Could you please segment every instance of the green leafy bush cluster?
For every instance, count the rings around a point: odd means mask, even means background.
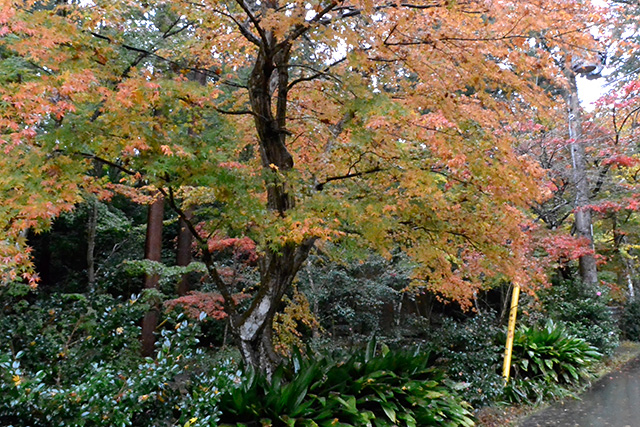
[[[158,340],[156,359],[138,357],[139,316],[149,308],[142,298],[133,297],[128,301],[120,302],[105,296],[90,299],[58,295],[31,305],[25,302],[19,319],[12,313],[2,317],[1,322],[7,329],[2,332],[9,340],[0,349],[0,425],[76,426],[152,426],[169,425],[216,426],[219,413],[217,402],[223,391],[240,383],[242,374],[231,360],[214,360],[197,346],[198,323],[187,321],[181,313],[167,320]],[[34,326],[31,330],[24,323],[33,322]]]
[[[490,404],[502,393],[504,381],[499,373],[504,351],[504,342],[499,342],[498,337],[502,330],[494,313],[490,312],[475,316],[463,322],[456,321],[452,319],[445,319],[441,327],[430,331],[429,338],[429,348],[437,357],[436,363],[445,370],[449,377],[467,385],[461,392],[464,398],[476,407]]]
[[[550,318],[559,323],[563,323],[571,335],[581,338],[598,348],[599,352],[610,356],[619,344],[619,329],[610,309],[607,305],[609,299],[606,290],[601,287],[589,286],[577,281],[563,281],[556,283],[548,289],[540,293],[540,300],[546,312],[541,315],[545,318]]]
[[[253,372],[247,373],[247,379],[239,388],[233,389],[222,397],[220,402],[222,426],[375,426],[472,426],[473,422],[470,405],[462,400],[457,391],[459,385],[447,379],[441,370],[433,369],[430,354],[417,349],[409,350],[390,350],[386,347],[379,353],[375,353],[375,342],[370,342],[366,350],[355,351],[349,355],[329,355],[317,358],[304,358],[297,354],[274,372],[271,383],[264,375]]]
[[[582,339],[571,335],[564,326],[548,321],[544,327],[523,327],[515,331],[513,349],[511,379],[505,390],[505,400],[512,402],[523,402],[540,401],[544,399],[556,399],[570,393],[568,388],[579,383],[589,377],[589,367],[603,356],[598,349]]]
[[[306,269],[299,274],[299,288],[307,297],[315,315],[323,328],[331,333],[332,337],[346,337],[367,340],[374,334],[389,333],[393,326],[394,307],[401,301],[403,295],[400,291],[409,285],[411,266],[403,256],[398,255],[389,260],[379,256],[372,255],[362,260],[347,260],[340,263],[333,262],[325,256],[312,255]]]
[[[621,329],[625,337],[626,338],[632,341],[640,342],[640,300],[636,299],[627,303],[622,314],[621,323]]]

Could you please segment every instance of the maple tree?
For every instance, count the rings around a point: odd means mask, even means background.
[[[537,83],[541,80],[554,81],[562,76],[552,52],[565,46],[589,46],[593,39],[584,26],[594,12],[589,2],[551,0],[521,1],[452,1],[390,2],[377,0],[349,1],[206,1],[139,2],[123,0],[87,4],[17,1],[3,3],[0,12],[2,67],[14,69],[1,86],[2,169],[13,171],[2,178],[3,274],[3,279],[20,274],[35,281],[26,251],[25,230],[42,230],[59,212],[70,209],[88,192],[106,200],[115,191],[149,204],[157,190],[180,216],[198,243],[201,257],[221,295],[229,323],[247,363],[268,371],[278,359],[272,343],[272,323],[277,310],[312,248],[323,241],[374,247],[384,254],[399,246],[415,261],[414,282],[468,307],[475,291],[509,279],[525,286],[545,279],[533,256],[525,209],[543,195],[537,182],[543,173],[532,158],[517,154],[513,124],[541,117],[558,102]],[[249,308],[240,311],[208,245],[214,233],[256,242],[260,280]],[[118,180],[88,172],[94,161],[119,171]]]
[[[638,81],[627,81],[601,98],[589,124],[592,140],[595,144],[591,154],[593,166],[597,180],[592,191],[592,201],[589,207],[599,217],[602,234],[599,244],[598,252],[604,256],[609,268],[615,272],[618,284],[627,289],[628,296],[633,299],[635,295],[633,280],[636,274],[637,234],[635,230],[638,218],[637,213],[640,207],[637,180],[639,160],[637,146],[637,121],[640,110],[638,96]]]
[[[598,262],[602,279],[609,280],[612,273],[617,277],[617,283],[627,289],[630,296],[634,295],[633,282],[635,274],[635,264],[634,250],[637,201],[636,171],[638,163],[636,141],[636,123],[638,110],[637,83],[632,81],[624,83],[601,98],[598,102],[594,111],[585,115],[582,123],[581,138],[585,185],[581,210],[588,211],[593,220],[595,235],[592,239],[589,232],[570,237],[577,229],[567,219],[576,213],[575,203],[577,190],[574,175],[575,162],[570,148],[577,142],[567,134],[566,129],[538,126],[536,130],[537,134],[531,133],[532,139],[520,148],[539,158],[541,166],[547,169],[549,180],[547,186],[554,196],[534,207],[534,212],[552,232],[545,235],[543,242],[551,256],[562,263],[561,273],[567,279],[566,262],[587,256]]]

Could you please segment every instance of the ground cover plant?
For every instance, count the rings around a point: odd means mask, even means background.
[[[251,371],[248,379],[239,387],[222,396],[220,403],[222,410],[221,425],[248,426],[258,425],[277,426],[391,426],[395,425],[412,426],[473,426],[471,406],[462,400],[457,390],[460,385],[445,377],[443,372],[433,366],[431,353],[418,349],[391,350],[384,346],[376,353],[375,342],[371,341],[366,349],[335,355],[304,357],[298,353],[285,364],[279,366],[269,381],[264,374]]]
[[[139,320],[147,308],[136,296],[122,302],[105,296],[94,299],[76,295],[63,295],[36,302],[33,306],[23,306],[15,316],[8,315],[0,317],[5,339],[0,350],[0,424],[8,426],[55,426],[66,425],[89,426],[160,426],[168,423],[195,426],[214,426],[220,413],[217,403],[222,392],[239,384],[242,376],[236,363],[228,358],[214,358],[197,345],[198,325],[180,314],[166,320],[171,328],[161,330],[154,359],[139,356]],[[29,331],[23,329],[25,324],[31,325]]]
[[[512,371],[511,378],[504,392],[505,400],[512,402],[538,402],[544,400],[554,400],[571,393],[570,388],[589,378],[590,374],[589,367],[603,356],[598,349],[582,339],[569,334],[566,328],[549,320],[543,327],[522,327],[516,331],[514,338]]]

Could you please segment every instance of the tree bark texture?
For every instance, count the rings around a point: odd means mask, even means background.
[[[288,173],[294,166],[293,158],[286,146],[286,138],[288,134],[286,127],[287,103],[289,78],[288,70],[290,55],[290,42],[277,43],[271,35],[267,34],[263,41],[250,75],[248,83],[250,103],[254,118],[262,164],[266,171],[267,208],[284,217],[287,211],[294,207],[295,201],[286,181]],[[295,277],[307,258],[316,239],[309,239],[299,244],[290,243],[276,250],[267,248],[259,261],[260,279],[259,290],[248,310],[239,315],[230,316],[231,329],[237,340],[243,357],[246,363],[270,376],[280,359],[274,350],[272,339],[272,326],[274,317],[281,304],[282,298],[290,287]]]
[[[177,245],[176,264],[179,266],[186,266],[190,264],[191,260],[191,253],[192,235],[184,219],[180,217],[179,222],[179,228],[177,240]],[[189,285],[188,274],[184,274],[177,286],[177,292],[179,296],[185,295],[189,290]],[[188,211],[186,215],[189,215]]]
[[[145,244],[145,259],[160,262],[161,260],[163,223],[164,211],[164,199],[159,193],[156,199],[149,207],[148,212],[147,228]],[[146,357],[151,357],[154,353],[155,337],[154,332],[158,322],[159,314],[159,307],[152,307],[143,319],[141,337],[142,355]],[[145,288],[157,288],[159,280],[158,275],[146,275],[144,285]]]
[[[242,353],[246,362],[261,370],[269,375],[280,360],[273,348],[272,339],[272,325],[274,317],[286,292],[290,287],[296,275],[306,260],[315,240],[311,239],[299,245],[290,244],[284,247],[278,252],[269,251],[259,260],[260,278],[260,288],[249,309],[239,317],[237,321],[232,323],[232,327],[239,340]]]
[[[98,200],[93,197],[89,199],[89,206],[87,226],[87,251],[86,255],[87,265],[87,270],[88,290],[91,292],[95,290],[96,277],[95,268],[95,249],[97,233],[98,209]]]
[[[569,85],[566,95],[568,107],[568,122],[570,142],[570,148],[572,163],[572,183],[575,187],[574,214],[574,221],[575,231],[578,236],[588,239],[593,249],[593,237],[591,213],[589,207],[589,193],[590,189],[586,166],[586,159],[578,94],[576,75],[567,65],[565,72]],[[579,257],[579,271],[581,279],[586,284],[593,285],[598,284],[596,260],[592,252]]]

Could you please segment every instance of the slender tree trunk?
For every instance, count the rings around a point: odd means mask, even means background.
[[[145,259],[160,262],[161,260],[164,207],[164,198],[159,194],[155,201],[149,206],[147,228],[145,246]],[[154,353],[155,337],[154,332],[158,322],[159,314],[159,307],[152,307],[143,319],[141,337],[142,355],[146,357],[151,357]],[[152,275],[146,275],[144,286],[146,288],[158,288],[159,276],[153,273]]]
[[[176,259],[176,264],[179,266],[188,266],[191,262],[191,246],[193,239],[193,237],[186,221],[190,221],[192,210],[185,211],[186,218],[179,217],[179,229],[177,238]],[[207,82],[206,74],[195,70],[193,70],[187,74],[187,78],[192,81],[198,82],[201,85],[205,86]],[[188,274],[184,274],[181,278],[176,290],[178,295],[181,296],[186,295],[189,290],[189,283]],[[188,126],[188,132],[190,136],[195,136],[196,132],[192,126]]]
[[[191,253],[192,235],[187,225],[186,221],[181,217],[179,220],[179,228],[177,240],[177,249],[176,264],[179,266],[186,266],[190,264],[191,260]],[[189,285],[188,274],[184,274],[177,286],[177,292],[179,296],[185,295],[189,290]],[[190,216],[188,211],[186,214]]]
[[[618,217],[616,213],[612,213],[612,230],[614,239],[614,249],[620,265],[617,276],[618,285],[627,287],[629,300],[631,301],[635,299],[635,291],[632,274],[634,269],[633,261],[623,248],[626,237],[624,233],[619,230],[618,223]]]
[[[634,285],[632,273],[634,269],[633,266],[633,261],[625,256],[625,265],[624,263],[625,271],[625,275],[628,292],[628,297],[629,301],[633,301],[636,297],[635,290],[635,285]]]
[[[564,68],[569,85],[566,95],[568,107],[568,120],[572,166],[572,180],[576,193],[574,203],[574,223],[576,234],[580,237],[588,239],[593,250],[593,236],[591,212],[588,208],[590,187],[587,174],[585,149],[582,131],[582,124],[576,79],[576,75],[568,65]],[[596,260],[593,252],[579,257],[579,270],[581,279],[585,284],[592,285],[598,284]]]
[[[294,207],[295,201],[286,181],[288,172],[293,169],[293,159],[286,146],[287,131],[286,126],[289,76],[288,69],[291,47],[289,43],[277,44],[272,34],[267,34],[264,40],[252,69],[248,84],[249,96],[259,143],[262,164],[266,171],[267,208],[282,216],[286,216],[288,210]],[[272,338],[272,325],[274,316],[285,293],[290,287],[296,275],[307,258],[315,240],[311,238],[299,244],[290,243],[275,250],[267,248],[259,261],[260,277],[260,288],[249,309],[239,317],[231,319],[230,326],[238,342],[243,357],[246,363],[266,373],[269,377],[280,360],[273,347]]]
[[[86,255],[87,265],[87,272],[88,288],[89,292],[93,292],[95,289],[96,280],[95,263],[95,251],[97,232],[98,208],[98,200],[94,197],[89,197],[89,208],[87,226],[87,251]]]

